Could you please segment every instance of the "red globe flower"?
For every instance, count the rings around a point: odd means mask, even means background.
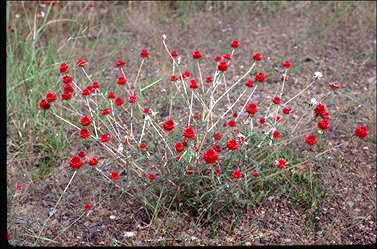
[[[221,145],[217,144],[215,144],[215,146],[214,144],[212,148],[217,152],[219,153],[223,150],[222,149]]]
[[[62,95],[62,97],[61,95],[62,100],[68,100],[72,98],[72,93],[67,91],[65,91]]]
[[[214,174],[215,172],[216,176],[220,176],[221,172],[222,174],[222,170],[219,166],[217,169],[216,167]]]
[[[116,64],[116,67],[120,68],[125,66],[126,62],[124,60],[118,59],[120,60],[117,60],[115,64]]]
[[[314,112],[317,114],[315,115],[320,115],[326,112],[327,112],[327,108],[326,104],[320,103],[315,107]]]
[[[260,117],[258,120],[258,122],[261,126],[262,125],[266,122],[266,118],[264,117]]]
[[[233,171],[231,175],[232,178],[235,179],[241,179],[239,178],[243,177],[244,174],[238,169],[237,169]]]
[[[176,143],[175,148],[176,148],[176,152],[179,153],[183,151],[184,149],[184,145],[181,143]]]
[[[79,157],[84,158],[86,156],[86,152],[82,150],[78,153],[78,155]]]
[[[105,108],[101,110],[100,114],[102,115],[106,115],[110,114],[111,111],[110,108]]]
[[[128,101],[131,103],[136,103],[137,99],[137,96],[136,95],[132,95],[128,97]]]
[[[86,96],[90,95],[91,91],[89,88],[84,88],[82,92],[83,97],[84,96]]]
[[[82,165],[82,161],[80,157],[78,156],[73,156],[70,160],[70,167],[73,169],[79,169]]]
[[[81,67],[83,67],[87,65],[87,61],[84,59],[80,59],[76,62],[76,66],[77,65]]]
[[[291,65],[293,65],[290,61],[286,60],[281,63],[281,64],[283,67],[288,69],[289,68],[293,66]]]
[[[255,177],[258,177],[260,175],[258,171],[254,169],[251,174]]]
[[[113,170],[111,173],[111,178],[114,180],[119,180],[120,179],[120,175],[119,172]]]
[[[329,85],[332,89],[336,89],[341,88],[341,84],[338,82],[330,82]]]
[[[254,86],[254,82],[251,80],[247,80],[245,83],[246,86],[249,87],[253,87]]]
[[[22,184],[16,183],[16,190],[21,191],[23,187],[23,185]]]
[[[225,54],[224,53],[223,58],[229,60],[232,58],[232,55],[230,54]]]
[[[69,75],[64,75],[66,76],[63,76],[62,80],[64,84],[72,83],[73,79],[73,77]]]
[[[192,165],[188,165],[186,168],[187,175],[188,174],[192,174],[193,173],[193,169]]]
[[[167,120],[163,123],[163,127],[166,131],[170,131],[174,129],[175,128],[175,124],[174,120],[170,119],[168,120]]]
[[[239,147],[239,145],[236,139],[231,139],[227,141],[227,148],[230,150],[237,150]]]
[[[95,81],[91,83],[93,84],[91,85],[93,89],[99,89],[100,87],[100,86],[99,82]]]
[[[182,78],[185,79],[189,77],[190,77],[191,74],[189,73],[191,72],[185,71],[182,73]]]
[[[119,76],[117,79],[117,84],[120,85],[124,85],[128,82],[127,78],[126,78],[123,76]]]
[[[108,142],[109,141],[111,136],[109,135],[111,134],[104,134],[100,136],[101,143],[102,142]]]
[[[148,179],[152,181],[154,181],[157,177],[157,175],[152,173],[148,174]]]
[[[231,43],[231,47],[235,49],[239,47],[240,45],[240,41],[238,40],[233,40]]]
[[[283,113],[288,115],[288,113],[289,115],[292,110],[290,107],[286,107],[282,109],[282,111]]]
[[[202,56],[200,51],[198,50],[197,50],[193,52],[192,55],[194,59],[200,59]]]
[[[272,100],[274,104],[279,105],[281,102],[281,98],[278,96],[274,96]]]
[[[219,63],[218,66],[218,70],[222,72],[225,72],[227,70],[228,64],[224,61],[223,61]]]
[[[266,76],[264,72],[257,72],[255,78],[257,81],[263,82],[265,80]]]
[[[92,121],[90,117],[88,116],[83,116],[80,121],[80,124],[84,126],[86,126],[90,125]]]
[[[183,136],[190,139],[195,137],[196,133],[194,129],[191,127],[187,127],[189,128],[185,128],[183,132]]]
[[[117,97],[115,100],[115,104],[118,106],[120,106],[124,104],[124,99],[120,97]]]
[[[64,85],[64,90],[63,88],[64,92],[70,93],[70,94],[74,92],[73,85],[72,83],[68,83]]]
[[[178,54],[176,50],[174,50],[170,52],[170,55],[174,58],[175,58],[179,55]]]
[[[305,139],[306,139],[306,143],[310,145],[315,145],[317,143],[317,139],[316,135],[312,134],[308,134],[310,135],[307,135]]]
[[[233,127],[237,126],[237,122],[235,120],[232,120],[228,121],[227,125],[228,123],[228,126]]]
[[[191,89],[195,89],[199,88],[199,85],[197,81],[195,80],[191,80],[190,83],[190,87]]]
[[[222,56],[218,55],[215,55],[214,58],[215,61],[218,62],[222,61],[223,60]]]
[[[91,166],[94,166],[98,164],[98,160],[97,157],[94,156],[92,157],[88,160],[88,164]]]
[[[214,79],[213,78],[212,76],[208,76],[206,79],[206,83],[210,84],[211,83],[212,83]]]
[[[108,95],[107,95],[109,99],[115,99],[116,97],[116,96],[115,92],[110,91],[109,93],[108,91]]]
[[[140,53],[140,56],[143,58],[147,58],[149,55],[149,53],[147,49],[142,49]]]
[[[143,112],[147,114],[151,114],[152,113],[150,108],[144,108]]]
[[[257,111],[258,113],[258,110],[257,105],[253,103],[249,103],[246,107],[246,113],[247,111],[249,115],[254,115]]]
[[[44,99],[40,101],[39,104],[40,108],[46,110],[48,110],[50,108],[50,104],[48,100]]]
[[[275,139],[278,140],[281,138],[281,132],[279,131],[274,131],[273,134],[272,134]]]
[[[284,159],[279,159],[275,161],[275,165],[280,169],[282,169],[286,168],[287,161]]]
[[[205,163],[211,164],[216,163],[218,160],[219,159],[217,153],[214,149],[208,149],[203,155],[203,159],[207,162]]]
[[[83,129],[81,129],[80,132],[80,137],[83,138],[88,138],[90,135],[90,130],[85,128]]]
[[[89,203],[86,203],[84,206],[85,211],[87,211],[91,210],[93,206]]]
[[[179,76],[178,78],[177,76],[173,74],[173,75],[170,76],[170,80],[172,81],[176,81],[179,80]]]
[[[217,140],[221,140],[222,136],[222,134],[220,132],[216,131],[213,135],[214,139]]]
[[[147,145],[145,143],[141,143],[140,145],[139,143],[139,148],[143,150],[147,148]]]
[[[188,141],[187,140],[183,140],[182,142],[183,146],[187,147],[188,145]]]
[[[365,125],[359,125],[361,126],[357,126],[355,130],[355,135],[361,138],[364,138],[368,136],[368,127]]]
[[[61,74],[62,73],[67,73],[69,69],[69,68],[68,64],[64,63],[62,64],[61,64],[59,68]]]
[[[263,57],[260,53],[256,52],[254,54],[253,52],[252,58],[256,61],[260,61],[264,58]]]
[[[318,122],[318,127],[321,129],[325,130],[329,128],[330,126],[329,120],[327,119],[323,119]]]

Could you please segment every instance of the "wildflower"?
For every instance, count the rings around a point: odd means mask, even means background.
[[[68,100],[72,98],[72,93],[70,92],[64,92],[61,97],[63,101],[64,100]]]
[[[232,55],[230,54],[225,54],[224,53],[223,58],[229,60],[232,58]]]
[[[211,83],[212,83],[214,79],[213,78],[212,76],[208,76],[206,79],[206,83],[210,84]]]
[[[136,103],[137,99],[137,96],[136,95],[132,95],[128,97],[128,101],[131,103]]]
[[[84,126],[86,126],[90,125],[92,121],[90,117],[88,116],[83,116],[80,121],[80,124]]]
[[[289,78],[290,77],[286,74],[282,74],[281,79],[281,81],[287,81]]]
[[[85,211],[87,211],[91,210],[93,206],[89,203],[86,203],[84,206]]]
[[[184,146],[183,143],[176,143],[175,148],[176,148],[176,152],[179,153],[183,151],[184,150]]]
[[[119,172],[113,170],[111,173],[111,178],[114,180],[119,180],[120,179],[120,175]]]
[[[256,52],[254,54],[253,52],[252,58],[256,61],[260,61],[264,58],[263,57],[260,53]]]
[[[90,135],[90,130],[85,128],[83,129],[81,129],[80,132],[80,137],[83,138],[88,138]]]
[[[315,72],[313,76],[315,79],[319,79],[323,77],[323,74],[320,72]]]
[[[175,58],[179,55],[178,54],[176,50],[174,50],[170,52],[170,55],[174,58]]]
[[[196,134],[195,130],[191,127],[187,127],[189,128],[184,129],[183,134],[183,136],[190,139],[190,138],[194,138]]]
[[[199,50],[197,50],[193,52],[192,55],[194,59],[200,59],[202,56]]]
[[[115,64],[116,64],[116,67],[120,68],[124,66],[125,66],[126,62],[124,60],[118,59],[120,60],[117,60]]]
[[[255,78],[255,80],[262,82],[265,80],[266,76],[264,72],[257,72]]]
[[[279,131],[274,131],[272,134],[275,139],[278,140],[281,138],[281,132]]]
[[[284,159],[279,159],[275,161],[275,165],[280,169],[282,169],[286,168],[287,161]]]
[[[193,172],[193,168],[191,164],[189,164],[186,168],[187,175],[188,174],[192,174]]]
[[[318,122],[318,126],[319,128],[324,130],[329,128],[330,124],[328,119],[323,119]]]
[[[166,131],[170,131],[174,129],[175,128],[175,124],[174,120],[170,119],[168,120],[167,120],[163,123],[163,127]]]
[[[261,126],[262,125],[266,122],[266,118],[264,117],[260,117],[258,120],[258,122]]]
[[[293,65],[290,61],[286,60],[281,63],[281,64],[283,67],[288,69],[289,68],[293,66],[291,65]]]
[[[179,80],[179,77],[178,77],[174,74],[170,76],[170,80],[172,81],[176,81]]]
[[[100,86],[99,82],[95,81],[91,83],[93,84],[91,85],[93,89],[99,89],[100,87]]]
[[[247,80],[245,83],[246,86],[249,87],[253,87],[254,86],[254,82],[251,80]]]
[[[39,105],[41,109],[48,110],[50,108],[50,104],[48,100],[44,99],[40,101]]]
[[[276,122],[280,122],[282,117],[280,115],[276,115],[274,118],[274,119]]]
[[[94,156],[92,157],[88,160],[88,164],[91,166],[94,166],[98,164],[98,160],[97,157]]]
[[[91,92],[89,88],[84,88],[82,92],[83,97],[84,96],[86,96],[90,95]]]
[[[250,113],[248,114],[250,115],[254,115],[257,111],[258,113],[258,110],[257,105],[253,103],[249,103],[246,107],[246,112]]]
[[[218,62],[222,61],[223,57],[222,59],[222,56],[218,55],[215,55],[214,58],[215,61]]]
[[[186,71],[185,70],[182,74],[182,78],[184,79],[190,77],[190,72]]]
[[[62,73],[67,73],[69,69],[69,68],[68,64],[64,63],[62,64],[61,64],[59,68],[61,74]]]
[[[308,134],[310,135],[307,135],[305,139],[306,139],[306,143],[310,145],[315,145],[317,143],[317,139],[316,135],[312,134]]]
[[[237,122],[234,120],[230,120],[230,122],[229,120],[227,124],[229,125],[227,126],[234,127],[237,125]]]
[[[224,60],[222,63],[221,61],[218,65],[218,70],[222,72],[225,72],[226,71],[228,66],[226,62]]]
[[[66,76],[63,76],[62,80],[64,84],[72,83],[73,79],[73,77],[69,75],[64,75]]]
[[[182,142],[183,146],[187,147],[188,145],[188,141],[187,140],[183,140]]]
[[[157,178],[156,174],[151,173],[149,174],[148,175],[148,179],[152,181],[153,181]]]
[[[147,58],[149,55],[149,53],[147,49],[142,49],[140,53],[140,56],[143,58]]]
[[[55,94],[50,92],[47,94],[45,99],[50,103],[54,102],[57,98]]]
[[[111,136],[109,135],[111,134],[104,134],[100,136],[100,140],[103,142],[105,142],[109,141]]]
[[[254,169],[251,174],[255,177],[258,177],[260,175],[258,171]]]
[[[23,185],[22,184],[16,183],[16,190],[20,191],[21,189],[22,191]]]
[[[218,131],[216,131],[213,135],[214,139],[217,140],[221,140],[222,136],[222,134]]]
[[[238,144],[237,140],[233,139],[231,139],[227,141],[227,148],[230,150],[237,150],[239,148],[239,144]]]
[[[231,47],[235,49],[239,47],[240,45],[240,41],[238,40],[233,40],[231,43]]]
[[[217,144],[215,144],[215,146],[214,144],[212,148],[217,152],[219,153],[223,150],[222,149],[221,145]]]
[[[314,111],[316,115],[320,115],[326,112],[327,111],[327,107],[326,104],[320,103],[318,103],[315,108]]]
[[[139,148],[143,150],[147,148],[147,145],[145,143],[141,143],[140,145],[139,143]]]
[[[199,88],[199,85],[197,81],[195,80],[191,80],[190,83],[190,87],[191,89],[195,89]]]
[[[119,76],[117,79],[117,84],[120,85],[124,85],[128,82],[127,78],[126,78],[123,76]]]
[[[100,115],[106,115],[110,114],[111,111],[110,108],[105,108],[103,109],[102,109],[100,113],[102,114]]]
[[[64,85],[64,92],[71,93],[73,93],[74,89],[73,88],[73,84],[72,83],[68,83]]]
[[[233,171],[231,175],[232,178],[235,179],[240,179],[244,174],[238,169],[237,169]]]
[[[77,65],[81,67],[83,67],[87,65],[87,61],[84,59],[80,59],[76,62],[76,66]]]
[[[82,150],[80,152],[79,150],[78,156],[82,158],[84,158],[86,156],[86,152]]]
[[[359,125],[361,126],[357,126],[355,130],[355,135],[361,138],[363,138],[368,136],[368,127],[365,125]]]
[[[238,116],[238,113],[237,112],[233,112],[232,116],[235,118],[239,117]]]
[[[274,104],[279,105],[281,102],[281,98],[278,96],[274,96],[272,101],[273,101]]]
[[[78,169],[82,166],[82,162],[80,157],[78,156],[73,156],[70,160],[70,167],[74,169]]]
[[[124,102],[123,98],[119,97],[118,96],[115,100],[115,104],[118,106],[120,106],[124,104]]]
[[[282,110],[283,113],[289,115],[287,114],[291,114],[289,113],[293,110],[289,107],[284,107]]]
[[[341,84],[338,82],[330,82],[329,85],[332,89],[336,89],[341,88]]]
[[[206,163],[211,164],[216,163],[218,160],[219,159],[217,153],[214,149],[209,149],[204,153],[203,158],[206,162]]]

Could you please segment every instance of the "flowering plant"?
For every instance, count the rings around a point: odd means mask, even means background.
[[[227,77],[227,73],[242,43],[237,40],[231,41],[230,46],[231,52],[226,52],[224,56],[215,56],[216,65],[209,75],[202,75],[202,64],[206,57],[201,50],[192,51],[192,59],[197,73],[189,72],[180,62],[180,57],[176,49],[170,51],[163,36],[163,45],[171,61],[172,73],[166,76],[164,80],[169,86],[169,113],[164,116],[145,99],[146,93],[153,87],[158,87],[161,79],[148,84],[138,81],[143,66],[151,55],[146,48],[140,51],[141,62],[135,81],[129,81],[131,75],[126,73],[127,62],[122,59],[115,60],[114,66],[120,73],[108,86],[91,78],[85,68],[90,63],[81,57],[75,64],[84,76],[84,80],[70,74],[70,66],[64,62],[59,68],[63,90],[61,94],[49,93],[39,103],[40,110],[46,112],[77,130],[77,138],[84,144],[89,140],[94,142],[88,152],[82,151],[67,158],[67,164],[74,172],[73,176],[83,167],[88,167],[152,210],[156,204],[164,201],[171,206],[184,206],[200,213],[200,218],[205,214],[212,214],[234,205],[254,203],[256,194],[270,181],[292,171],[299,166],[323,153],[317,145],[326,138],[326,133],[331,127],[331,111],[324,102],[315,100],[305,106],[301,114],[292,104],[324,76],[319,72],[315,73],[310,83],[302,90],[290,98],[284,92],[285,85],[290,78],[288,73],[294,64],[289,60],[282,61],[279,65],[281,82],[277,85],[276,94],[270,99],[257,100],[258,88],[264,87],[269,76],[267,72],[259,70],[251,74],[256,65],[266,63],[262,54],[256,51],[250,55],[250,66],[246,73],[234,80]],[[311,153],[307,158],[297,158],[290,150],[294,141]],[[368,126],[360,125],[355,128],[355,135],[364,139],[368,134]],[[340,83],[329,83],[332,92],[340,87]],[[63,117],[58,110],[65,110],[69,115]],[[85,204],[85,209],[93,209],[92,204]],[[306,127],[302,121],[309,118]]]

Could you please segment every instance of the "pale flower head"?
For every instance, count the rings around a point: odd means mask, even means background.
[[[167,37],[164,33],[162,36],[163,40],[166,40],[167,38]]]
[[[319,79],[323,77],[323,74],[320,72],[315,72],[313,76],[315,79]]]
[[[312,98],[311,101],[310,101],[312,105],[317,105],[318,103],[318,101],[314,98]]]

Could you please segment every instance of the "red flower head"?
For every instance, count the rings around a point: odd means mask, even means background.
[[[90,130],[85,128],[84,128],[80,130],[80,137],[83,138],[88,138],[90,135]]]
[[[82,162],[80,157],[78,156],[73,156],[70,160],[70,167],[73,169],[78,169],[82,166]]]
[[[73,77],[69,75],[64,75],[66,76],[63,76],[62,80],[64,84],[72,83],[73,79]]]
[[[68,91],[65,91],[62,95],[62,97],[61,95],[62,100],[68,100],[72,98],[72,93]]]
[[[84,88],[82,92],[83,97],[84,96],[86,96],[90,95],[91,91],[89,88]]]
[[[200,59],[202,56],[199,50],[197,50],[193,52],[192,55],[194,59]]]
[[[361,138],[364,138],[368,136],[368,127],[365,125],[359,125],[361,126],[357,126],[355,130],[355,135]]]
[[[175,148],[176,148],[176,152],[178,153],[183,151],[184,149],[184,145],[181,143],[176,143]]]
[[[220,132],[216,131],[213,135],[214,139],[217,140],[221,140],[222,136],[222,134]]]
[[[111,173],[111,178],[114,180],[119,180],[120,179],[120,175],[119,172],[113,170]]]
[[[225,72],[227,70],[228,64],[224,61],[223,61],[219,63],[218,66],[218,70],[222,72]]]
[[[120,85],[124,85],[128,82],[127,78],[126,78],[123,76],[119,76],[117,79],[117,84]]]
[[[174,58],[175,58],[179,55],[178,54],[176,50],[174,50],[170,52],[170,55]]]
[[[120,106],[124,104],[124,102],[123,98],[119,97],[118,96],[115,100],[115,104],[118,106]]]
[[[190,72],[186,71],[182,73],[182,78],[185,79],[189,77],[190,77],[191,73],[190,75]]]
[[[254,86],[254,82],[251,80],[247,80],[245,83],[246,86],[249,87],[253,87]]]
[[[193,173],[193,169],[192,165],[188,165],[186,168],[187,175],[188,174],[192,174]]]
[[[71,94],[74,92],[73,85],[72,83],[68,83],[64,85],[64,90],[63,88],[64,92]]]
[[[290,107],[286,107],[282,109],[282,111],[283,113],[288,115],[288,113],[289,115],[292,110]]]
[[[163,123],[163,127],[166,131],[170,131],[174,129],[175,128],[175,124],[174,120],[170,119],[168,120],[167,120]]]
[[[230,54],[225,54],[224,53],[223,58],[229,60],[232,58],[232,55]]]
[[[280,122],[282,117],[280,115],[276,115],[274,118],[274,119],[276,122]]]
[[[111,99],[115,99],[116,98],[116,94],[114,92],[110,91],[109,93],[108,91],[108,98]]]
[[[219,159],[217,153],[214,149],[208,149],[203,155],[203,159],[207,162],[205,163],[211,164],[216,163],[218,160]]]
[[[23,185],[22,184],[16,183],[16,190],[20,191],[21,189],[22,191]]]
[[[120,60],[117,60],[115,64],[116,64],[116,67],[120,68],[125,66],[126,62],[124,60],[118,59]]]
[[[93,206],[89,203],[87,203],[84,205],[84,209],[87,211],[91,210]]]
[[[314,112],[317,114],[315,115],[320,115],[326,112],[327,112],[327,108],[326,104],[320,103],[315,107]]]
[[[336,89],[341,88],[341,84],[338,82],[330,82],[329,85],[332,89]]]
[[[258,177],[260,175],[258,171],[254,169],[251,174],[255,177]]]
[[[156,179],[157,178],[156,174],[151,173],[149,174],[148,175],[148,179],[152,181]]]
[[[232,116],[235,118],[237,118],[238,114],[237,112],[233,112]]]
[[[77,65],[81,67],[85,67],[87,65],[87,61],[84,59],[80,59],[76,62],[76,66]]]
[[[105,108],[101,110],[100,114],[102,115],[106,115],[110,114],[111,111],[110,108]]]
[[[103,142],[105,142],[109,141],[111,136],[109,135],[111,134],[104,134],[100,136],[100,140]]]
[[[208,76],[206,79],[206,83],[211,84],[213,81],[214,80],[212,76]]]
[[[195,80],[191,80],[190,83],[190,87],[191,89],[195,89],[199,88],[199,85],[197,81]]]
[[[281,102],[281,98],[278,96],[274,96],[272,100],[274,104],[279,105]]]
[[[260,117],[258,120],[258,122],[261,126],[262,125],[266,122],[266,118],[264,117]]]
[[[259,52],[255,52],[254,54],[253,52],[252,58],[256,61],[261,61],[263,58],[262,54],[258,53]]]
[[[93,84],[91,85],[93,89],[99,89],[100,87],[100,86],[99,82],[95,81],[91,83]]]
[[[238,40],[233,40],[231,43],[231,47],[235,49],[239,47],[240,45],[240,41]]]
[[[282,74],[281,79],[281,81],[287,81],[289,78],[290,77],[286,74]]]
[[[136,95],[132,95],[128,97],[128,101],[131,103],[136,103],[137,99],[137,96]]]
[[[233,127],[237,126],[237,122],[235,120],[232,120],[228,121],[227,125],[231,127]]]
[[[232,178],[235,179],[241,179],[239,178],[243,177],[244,174],[238,169],[237,169],[233,171],[231,175]]]
[[[62,65],[61,63],[59,70],[60,68],[60,73],[67,73],[69,69],[69,68],[68,64],[64,63]]]
[[[147,148],[147,145],[145,143],[141,143],[140,145],[139,143],[139,148],[143,150]]]
[[[284,159],[279,159],[275,161],[275,165],[280,169],[282,169],[286,168],[287,161]]]
[[[185,128],[183,132],[183,136],[190,139],[190,138],[194,138],[196,134],[195,130],[191,127],[187,127],[189,128]]]
[[[147,114],[151,114],[152,113],[150,108],[144,108],[143,112]]]
[[[97,157],[94,156],[92,157],[88,160],[88,164],[91,166],[94,166],[98,164],[98,160]]]
[[[215,144],[215,146],[214,144],[212,148],[217,152],[219,153],[223,150],[222,149],[221,145],[217,144]]]
[[[170,76],[170,80],[172,81],[176,81],[179,80],[179,76],[178,78],[177,76],[173,74],[173,75]]]
[[[188,145],[188,141],[187,140],[183,140],[182,142],[183,146],[187,147]]]
[[[230,150],[237,150],[239,147],[239,145],[236,139],[231,139],[227,141],[227,148]]]
[[[84,158],[86,156],[86,152],[82,150],[78,153],[78,155],[79,157]]]
[[[142,49],[140,53],[140,56],[144,58],[147,58],[149,55],[149,53],[147,49]]]
[[[257,105],[253,103],[249,103],[246,107],[246,112],[250,113],[248,114],[250,115],[254,115],[257,111],[258,113],[258,110]]]
[[[88,116],[83,116],[80,121],[80,124],[84,126],[86,126],[90,125],[92,121],[90,117]]]
[[[48,110],[50,108],[50,104],[48,100],[44,99],[40,101],[39,105],[41,109]]]
[[[283,67],[288,69],[289,68],[293,66],[291,65],[293,65],[290,61],[286,60],[281,63],[281,64]]]
[[[215,55],[214,58],[215,61],[218,62],[222,61],[223,60],[222,56],[218,55]]]
[[[317,143],[317,139],[316,135],[312,134],[308,134],[310,135],[307,135],[305,139],[306,139],[306,143],[310,145],[315,145]]]
[[[277,140],[281,138],[281,132],[279,131],[274,131],[272,135],[273,135],[273,137]]]
[[[257,81],[263,82],[265,80],[266,76],[264,72],[257,72],[255,78],[256,82]]]
[[[330,124],[328,119],[323,119],[318,122],[318,127],[321,129],[325,130],[329,128]]]

